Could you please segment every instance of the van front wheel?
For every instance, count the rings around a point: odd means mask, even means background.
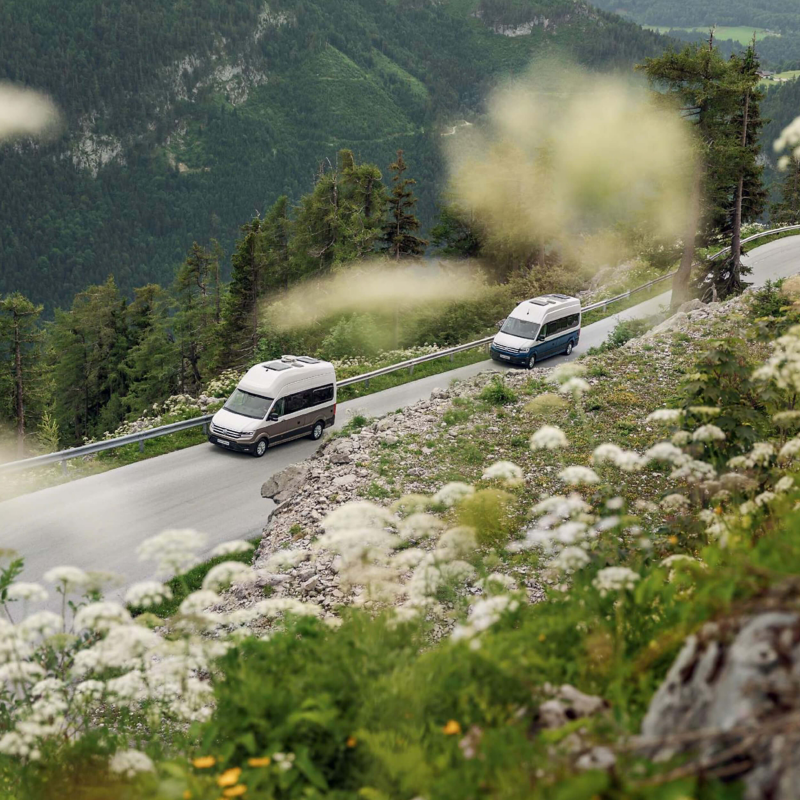
[[[324,429],[324,425],[322,421],[318,421],[314,426],[310,434],[310,438],[314,440],[319,440],[322,436]]]
[[[531,355],[524,363],[525,368],[529,370],[534,368],[536,359],[535,360],[535,355]]]
[[[253,452],[254,457],[259,458],[263,456],[266,453],[268,446],[266,439],[260,439],[257,443]]]

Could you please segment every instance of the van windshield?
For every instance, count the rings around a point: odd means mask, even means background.
[[[259,396],[236,388],[225,404],[224,409],[243,416],[258,419],[263,419],[273,401],[272,398]]]
[[[539,331],[540,325],[536,323],[511,317],[506,319],[501,329],[501,332],[518,337],[531,340],[535,340]]]

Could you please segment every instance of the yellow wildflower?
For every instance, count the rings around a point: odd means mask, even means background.
[[[347,739],[346,743],[347,747],[351,748],[355,747],[357,743],[357,739],[356,738],[351,736]]]
[[[234,797],[238,797],[246,793],[247,789],[246,785],[242,784],[238,784],[230,788],[225,789],[223,792],[224,797],[229,798]]]
[[[668,542],[673,545],[677,544],[678,542],[678,538],[673,535],[668,537]]]
[[[191,792],[188,789],[184,791],[183,796],[183,800],[191,800],[192,796]]]
[[[271,757],[261,757],[259,758],[252,758],[248,759],[248,765],[252,767],[264,767],[268,766],[271,762]]]
[[[235,768],[231,768],[223,772],[217,779],[217,784],[221,787],[228,787],[233,786],[238,783],[239,777],[241,773],[241,769],[237,767]]]
[[[216,758],[213,756],[204,756],[196,758],[192,761],[193,766],[199,769],[203,769],[213,767],[216,763]]]
[[[456,735],[461,733],[461,726],[457,721],[453,720],[449,720],[442,730],[447,735]]]

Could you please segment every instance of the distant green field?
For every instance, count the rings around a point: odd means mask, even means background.
[[[770,36],[777,36],[778,34],[762,29],[740,26],[738,27],[720,27],[716,28],[716,38],[720,40],[732,40],[744,45],[749,43],[752,39],[754,32],[758,41]],[[694,33],[707,33],[711,27],[710,25],[706,27],[695,27],[691,28],[654,26],[642,26],[666,35],[670,30],[679,31],[684,31]]]

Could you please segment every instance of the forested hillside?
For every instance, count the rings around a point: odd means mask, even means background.
[[[800,30],[800,7],[795,0],[703,0],[699,2],[695,0],[595,0],[595,5],[609,11],[628,15],[640,23],[663,26],[692,27],[713,24],[724,26],[752,26],[781,32]]]
[[[593,68],[625,67],[662,49],[661,38],[574,0],[310,0],[225,0],[118,0],[76,0],[65,5],[51,0],[8,0],[0,6],[0,77],[49,92],[65,114],[62,138],[48,145],[17,144],[0,147],[0,294],[19,290],[47,307],[68,306],[76,293],[112,274],[125,294],[150,281],[168,282],[192,242],[216,238],[229,253],[240,224],[284,194],[293,202],[312,187],[319,165],[347,146],[359,159],[387,167],[399,147],[406,150],[420,184],[420,214],[426,226],[432,219],[441,171],[439,144],[447,125],[478,110],[486,91],[499,77],[523,68],[535,54],[564,53]]]

